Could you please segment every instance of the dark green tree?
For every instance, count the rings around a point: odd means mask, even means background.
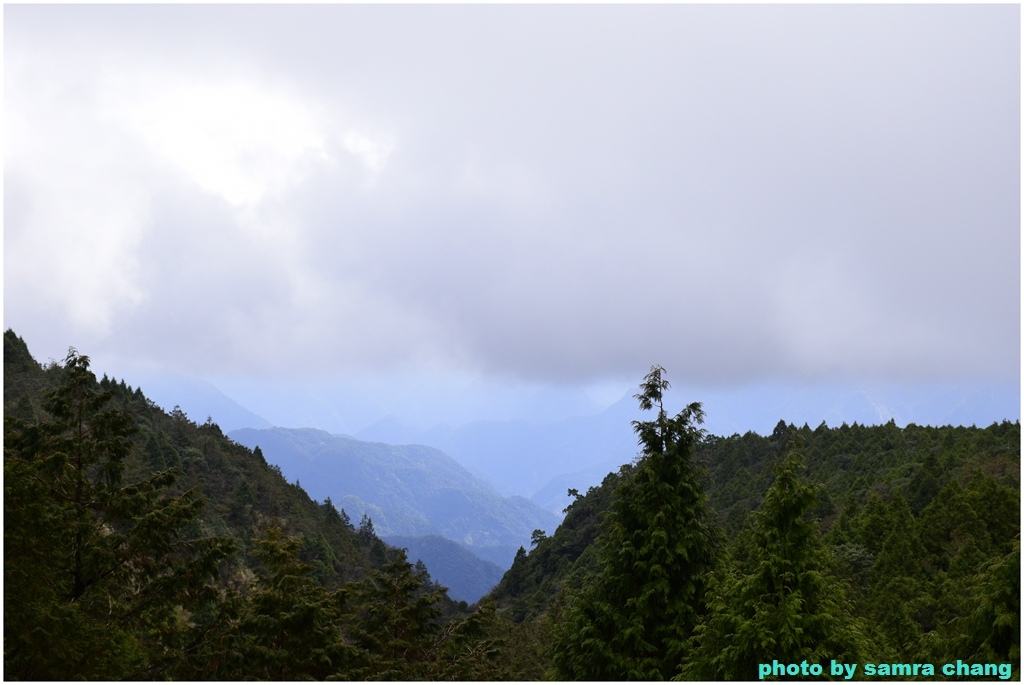
[[[141,481],[125,484],[122,478],[135,431],[129,414],[109,406],[112,391],[100,391],[87,359],[72,349],[64,361],[62,383],[48,395],[42,408],[48,416],[35,425],[11,418],[5,420],[4,461],[4,623],[5,677],[21,679],[136,679],[157,677],[182,657],[178,648],[186,642],[193,627],[188,616],[213,598],[207,584],[233,546],[226,540],[203,536],[196,523],[204,502],[192,491],[172,497],[168,490],[177,476],[173,470],[161,471]]]
[[[698,427],[704,416],[700,403],[693,403],[671,418],[664,409],[663,394],[669,387],[662,367],[654,366],[641,385],[641,391],[636,397],[642,410],[658,410],[654,420],[633,422],[642,451],[632,473],[616,491],[599,539],[600,573],[574,598],[555,639],[553,662],[559,676],[566,679],[602,680],[617,679],[661,680],[674,676],[692,632],[703,614],[706,581],[715,559],[716,536],[709,522],[701,468],[694,462],[693,450],[704,434]]]
[[[438,603],[444,593],[444,589],[431,589],[423,572],[417,572],[408,561],[404,550],[396,550],[393,557],[382,570],[373,570],[365,580],[352,588],[358,616],[358,626],[355,632],[355,644],[364,649],[369,659],[354,676],[363,679],[389,680],[422,679],[428,678],[429,664],[435,657],[433,650],[440,635],[440,626],[437,620],[441,614]]]
[[[889,531],[882,544],[881,549],[869,576],[869,602],[867,608],[869,618],[885,637],[885,642],[894,658],[903,661],[923,660],[919,652],[922,629],[922,617],[930,613],[934,599],[924,581],[923,564],[925,550],[917,534],[917,523],[901,490],[897,489],[888,508]]]
[[[688,679],[752,680],[759,677],[758,664],[778,662],[818,664],[831,659],[858,663],[864,648],[863,628],[852,615],[844,586],[829,573],[829,557],[819,535],[817,522],[807,517],[816,500],[814,489],[798,475],[804,463],[793,445],[781,464],[775,467],[776,479],[759,510],[753,514],[753,526],[744,534],[746,564],[724,564],[709,592],[709,603],[705,621],[696,630],[692,650],[688,653],[680,675]]]
[[[910,482],[908,489],[909,503],[915,516],[919,515],[922,509],[930,503],[939,492],[941,485],[941,472],[939,468],[938,461],[933,453],[928,453],[924,458],[923,462]]]
[[[349,677],[350,670],[362,661],[363,655],[349,640],[344,629],[351,619],[346,610],[346,591],[330,590],[315,580],[312,567],[298,559],[302,540],[286,536],[279,528],[269,528],[257,541],[257,556],[264,568],[244,595],[232,595],[227,598],[216,626],[190,663],[191,671],[183,671],[181,675],[189,679],[218,680],[236,680],[251,679],[285,681]]]
[[[515,648],[521,646],[516,640],[518,627],[510,621],[497,618],[494,600],[484,599],[477,610],[467,616],[454,619],[446,625],[439,625],[431,655],[432,659],[427,665],[425,676],[431,680],[461,681],[504,680],[528,680],[531,674],[522,672],[522,665],[515,659],[519,654]],[[537,660],[534,654],[530,664],[535,666]]]
[[[964,653],[974,662],[1010,662],[1013,668],[1013,679],[1020,679],[1020,564],[1021,552],[1018,537],[1007,554],[992,561],[977,576],[971,596],[972,612],[964,623],[964,631],[960,646]]]

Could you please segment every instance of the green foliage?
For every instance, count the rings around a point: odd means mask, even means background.
[[[720,616],[720,632],[728,633],[727,617],[740,615],[735,604],[721,604],[749,582],[758,548],[753,535],[768,492],[778,479],[776,471],[787,457],[786,439],[796,434],[804,444],[800,450],[810,482],[817,482],[818,504],[805,510],[802,520],[821,534],[820,578],[835,591],[861,639],[863,658],[940,663],[970,653],[989,654],[980,648],[987,634],[1002,662],[1019,659],[1019,640],[1007,642],[1004,626],[1019,620],[1019,584],[1007,573],[995,580],[988,574],[1019,545],[1019,423],[1003,422],[985,428],[897,426],[792,427],[780,422],[771,436],[705,437],[694,445],[696,461],[710,465],[709,498],[729,536],[730,553],[709,580],[707,596],[714,607],[732,606],[732,613],[714,610],[705,615]],[[611,631],[617,629],[611,602],[602,603],[598,583],[605,567],[595,540],[599,523],[612,513],[612,501],[620,484],[632,478],[636,466],[627,466],[582,496],[577,492],[561,526],[528,553],[523,549],[492,595],[502,613],[523,626],[522,637],[544,624],[557,639],[547,638],[516,653],[529,652],[544,661],[546,676],[569,678],[564,652],[582,623],[576,614],[586,608],[591,623],[606,621]],[[719,665],[695,664],[685,673],[721,677],[727,666],[720,658]],[[589,639],[592,650],[604,644],[592,627],[576,639]],[[712,618],[700,630],[706,644],[713,644]],[[610,649],[592,659],[613,662],[618,656]],[[826,494],[833,506],[820,504]],[[978,596],[983,586],[989,599]]]
[[[257,451],[229,441],[211,420],[199,426],[180,411],[166,414],[123,381],[94,379],[86,359],[72,352],[63,365],[26,363],[19,337],[7,333],[5,375],[5,405],[5,676],[12,679],[283,679],[373,677],[374,656],[355,643],[361,615],[373,592],[353,601],[356,585],[393,558],[368,521],[361,533],[329,502],[319,504],[279,477]],[[467,618],[466,606],[453,603],[419,568],[415,574],[419,595],[440,616],[429,625],[438,646],[430,655],[449,658],[447,667],[425,660],[419,671],[441,674],[464,660],[455,646],[436,637],[446,624]],[[467,626],[459,634],[466,653],[476,653],[466,643],[473,631]]]
[[[202,501],[193,490],[174,496],[167,494],[177,475],[171,470],[158,472],[143,480],[126,484],[122,480],[135,431],[129,414],[109,406],[113,392],[99,392],[87,358],[71,350],[65,360],[61,384],[47,395],[43,408],[48,418],[34,425],[12,418],[5,419],[4,475],[5,479],[5,675],[10,678],[63,680],[75,678],[108,679],[151,677],[165,670],[175,657],[167,648],[183,638],[188,629],[179,616],[211,599],[206,583],[216,575],[218,565],[231,551],[230,540],[188,535],[202,508]]]
[[[436,635],[432,658],[425,675],[432,680],[470,681],[493,680],[519,680],[526,679],[516,669],[517,664],[509,656],[509,632],[516,628],[498,619],[493,601],[485,600],[475,612],[463,618],[459,618],[447,624]]]
[[[988,563],[976,576],[970,604],[974,607],[965,623],[960,646],[973,662],[1008,662],[1013,664],[1013,679],[1020,680],[1020,560],[1021,554],[1019,537],[1017,537],[1008,553]]]
[[[700,468],[693,461],[693,447],[701,439],[702,408],[695,402],[674,417],[669,417],[663,407],[663,393],[669,386],[661,367],[653,367],[636,396],[642,409],[658,409],[655,421],[633,423],[643,451],[634,471],[615,492],[599,541],[600,574],[572,599],[564,624],[557,629],[553,664],[563,678],[594,680],[617,679],[663,679],[673,675],[692,631],[704,611],[704,589],[715,558],[715,536],[709,524]]]
[[[798,476],[803,463],[799,452],[793,448],[775,470],[776,482],[769,490],[761,508],[754,513],[752,527],[741,539],[747,562],[724,564],[711,588],[707,617],[695,631],[693,646],[682,665],[682,677],[701,679],[753,680],[758,673],[758,664],[776,660],[786,663],[821,663],[831,658],[847,663],[860,663],[867,650],[863,629],[852,614],[842,583],[830,575],[828,555],[815,523],[806,517],[815,502],[815,490]]]
[[[726,437],[709,437],[696,447],[698,459],[710,467],[708,490],[712,507],[719,515],[719,525],[726,525],[728,516],[733,515],[733,525],[727,528],[730,535],[736,535],[743,518],[757,507],[773,480],[772,468],[783,458],[786,438],[791,431],[799,435],[804,444],[808,478],[825,486],[824,492],[836,505],[834,513],[819,512],[824,530],[830,527],[852,496],[858,505],[863,506],[872,494],[887,502],[897,488],[901,488],[916,518],[943,487],[953,480],[963,485],[978,470],[1000,485],[1019,490],[1020,474],[1020,422],[1002,422],[985,428],[953,427],[928,428],[911,424],[901,430],[892,423],[871,427],[858,425],[830,428],[823,423],[813,430],[779,423],[772,435],[764,437],[751,433]]]
[[[195,654],[183,676],[194,679],[239,680],[244,679],[275,680],[324,679],[340,673],[345,674],[364,658],[361,652],[349,643],[343,629],[346,613],[346,593],[341,590],[331,590],[316,581],[310,573],[311,567],[298,559],[302,540],[287,537],[280,529],[271,528],[257,540],[258,556],[265,569],[242,594],[231,593],[224,601],[218,621],[206,637],[202,649]]]
[[[414,570],[403,550],[398,550],[382,570],[371,572],[367,579],[354,587],[353,592],[360,607],[358,627],[355,634],[355,642],[370,655],[368,663],[357,673],[357,677],[387,680],[424,677],[423,664],[429,660],[436,625],[435,620],[442,614],[437,605],[441,592],[437,590],[423,592],[425,578]]]

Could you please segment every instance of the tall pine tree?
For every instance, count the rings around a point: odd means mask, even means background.
[[[636,397],[642,410],[658,410],[654,421],[634,421],[633,426],[643,450],[632,472],[616,492],[599,540],[601,572],[573,601],[555,641],[553,663],[561,678],[591,680],[637,679],[642,680],[668,679],[676,672],[690,635],[704,608],[705,581],[715,559],[715,534],[709,522],[701,469],[694,463],[693,450],[705,433],[697,427],[705,416],[699,403],[690,404],[673,418],[664,409],[663,394],[669,387],[662,367],[655,365],[647,375]]]

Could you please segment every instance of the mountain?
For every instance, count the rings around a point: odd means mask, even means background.
[[[609,469],[632,459],[636,454],[636,438],[629,423],[639,416],[633,398],[626,397],[599,413],[543,424],[522,421],[479,421],[456,427],[438,426],[426,431],[414,431],[391,419],[379,422],[357,433],[358,438],[392,441],[412,441],[441,449],[478,476],[492,482],[503,494],[528,496],[540,506],[558,515],[570,500],[565,493],[570,486],[583,489],[599,481]]]
[[[566,494],[569,487],[582,491],[601,482],[604,475],[637,456],[637,442],[630,423],[642,417],[630,393],[599,413],[546,423],[518,421],[479,421],[457,426],[440,425],[426,430],[413,429],[392,415],[355,433],[361,439],[424,444],[443,450],[478,476],[495,484],[503,494],[525,496],[552,513],[560,513],[572,500]],[[999,420],[1020,420],[1019,384],[979,383],[937,383],[911,386],[893,383],[850,386],[787,386],[766,384],[736,389],[683,388],[674,395],[673,402],[701,401],[707,414],[707,433],[722,436],[752,432],[768,436],[779,420],[799,426],[807,422],[812,428],[825,421],[829,427],[845,424],[878,425],[894,420],[897,424],[983,426]]]
[[[571,500],[566,493],[570,487],[581,491],[600,482],[605,473],[636,457],[637,447],[630,421],[640,418],[630,392],[602,411],[570,391],[515,394],[485,393],[483,388],[462,388],[495,411],[502,407],[518,419],[493,420],[415,428],[430,416],[411,404],[392,407],[395,412],[357,431],[358,419],[386,409],[370,400],[371,388],[355,385],[344,387],[281,386],[273,391],[253,394],[251,388],[221,379],[238,393],[278,416],[290,416],[282,425],[328,428],[335,433],[353,430],[356,438],[373,442],[428,445],[447,453],[476,476],[495,485],[501,495],[525,497],[559,517]],[[678,387],[676,397],[701,400],[707,413],[706,428],[711,435],[742,434],[750,430],[767,436],[780,418],[788,423],[837,426],[844,424],[878,425],[892,419],[899,425],[986,425],[994,420],[1019,418],[1019,386],[1015,384],[950,382],[926,384],[870,383],[836,386],[809,386],[766,384],[732,388]],[[189,416],[200,421],[208,416],[226,432],[243,428],[269,428],[271,424],[206,381],[189,376],[138,369],[131,377],[145,389],[148,397],[166,409],[178,406]],[[269,402],[268,397],[289,397],[288,412]],[[430,391],[451,398],[457,390],[443,385]],[[544,421],[544,415],[571,417]],[[367,507],[353,501],[351,507]]]
[[[242,428],[269,428],[273,424],[240,404],[207,381],[194,377],[180,374],[158,373],[141,370],[133,375],[133,382],[143,388],[147,397],[165,410],[170,412],[176,405],[191,418],[202,422],[208,417],[225,432]]]
[[[460,544],[437,535],[419,537],[401,536],[387,536],[383,539],[390,545],[406,549],[410,560],[419,560],[423,562],[435,581],[448,588],[448,594],[454,599],[474,603],[493,589],[502,578],[504,570],[495,563],[481,559]]]
[[[298,481],[314,499],[329,499],[356,520],[368,515],[380,536],[415,536],[440,535],[460,542],[480,557],[506,568],[510,565],[518,548],[528,544],[534,529],[553,530],[560,518],[521,497],[502,497],[490,485],[475,477],[459,463],[438,449],[421,445],[393,445],[363,441],[314,429],[242,429],[229,433],[230,438],[252,448],[259,446],[269,462],[278,465],[289,480]]]
[[[234,375],[212,375],[203,377],[228,395],[277,426],[318,428],[334,434],[355,434],[364,428],[389,416],[399,417],[401,422],[423,429],[442,424],[459,425],[478,420],[524,420],[534,422],[547,422],[567,417],[593,414],[601,408],[584,390],[568,386],[542,385],[531,388],[488,379],[473,373],[442,373],[409,371],[401,373],[355,373],[318,378],[280,377],[247,378]],[[387,439],[391,444],[409,444],[416,441]],[[133,371],[131,378],[141,377]]]
[[[451,599],[403,551],[387,546],[368,525],[356,527],[328,502],[316,502],[255,451],[227,438],[215,422],[195,423],[180,411],[166,412],[125,380],[96,379],[87,358],[71,350],[63,364],[38,365],[22,339],[8,329],[4,337],[4,677],[16,680],[215,680],[489,680],[503,677],[492,650],[478,649],[466,630],[494,624],[493,612],[475,611]]]

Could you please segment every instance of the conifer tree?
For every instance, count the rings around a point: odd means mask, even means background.
[[[660,366],[654,366],[641,385],[641,391],[636,397],[642,410],[657,409],[656,419],[632,423],[643,450],[633,471],[616,492],[599,539],[601,572],[573,601],[554,643],[554,666],[562,678],[592,680],[625,679],[655,680],[669,678],[675,673],[691,632],[703,613],[706,578],[715,559],[715,535],[709,523],[701,470],[694,462],[693,449],[704,433],[698,427],[704,416],[700,403],[693,403],[671,418],[664,409],[663,394],[670,386]]]
[[[973,591],[970,598],[973,609],[965,624],[965,630],[961,640],[960,648],[973,662],[1010,662],[1013,669],[1012,678],[1018,681],[1020,677],[1020,583],[1021,579],[1020,566],[1021,553],[1019,537],[1014,540],[1010,552],[987,564],[976,577]]]
[[[347,677],[350,669],[363,658],[361,651],[351,645],[344,631],[348,619],[344,591],[328,589],[316,581],[311,572],[313,568],[299,559],[301,539],[288,537],[280,529],[271,527],[257,541],[257,555],[265,568],[242,596],[230,595],[224,603],[221,619],[204,644],[204,651],[190,662],[191,671],[181,674],[188,679],[238,680],[255,678],[260,680],[283,681]]]
[[[187,536],[204,504],[192,490],[176,497],[166,494],[177,475],[172,469],[160,472],[138,483],[122,483],[126,459],[133,448],[134,427],[128,414],[108,406],[113,391],[100,391],[86,357],[71,349],[64,362],[62,384],[49,394],[42,408],[48,416],[34,425],[11,418],[5,420],[4,461],[4,625],[5,677],[20,679],[136,679],[157,677],[181,656],[176,650],[190,630],[187,616],[213,597],[206,581],[216,575],[218,563],[232,551],[228,540]]]
[[[924,548],[917,534],[917,523],[901,490],[897,489],[888,508],[889,531],[869,576],[869,595],[871,599],[867,614],[884,636],[893,657],[904,662],[922,658],[919,652],[922,629],[919,618],[930,611],[934,598],[926,586],[923,572]]]
[[[758,664],[772,662],[817,664],[832,659],[855,663],[863,649],[863,628],[851,615],[842,585],[829,574],[826,548],[821,541],[816,523],[805,516],[816,500],[814,490],[797,475],[803,461],[793,447],[775,471],[777,479],[765,497],[762,507],[753,514],[753,526],[745,532],[747,564],[725,564],[710,588],[706,619],[696,630],[692,648],[681,671],[682,679],[726,679],[753,680],[759,677]]]
[[[359,618],[353,641],[367,652],[368,662],[354,676],[365,679],[393,680],[404,679],[424,679],[440,629],[436,621],[441,613],[438,603],[444,593],[444,589],[430,588],[424,571],[416,571],[403,550],[398,550],[382,570],[372,570],[366,580],[358,584],[352,589]]]
[[[431,661],[428,665],[425,676],[431,680],[460,681],[503,680],[523,680],[528,678],[515,670],[514,658],[508,658],[510,634],[516,630],[515,623],[497,618],[495,605],[492,599],[484,598],[476,611],[465,617],[454,619],[439,631]]]

